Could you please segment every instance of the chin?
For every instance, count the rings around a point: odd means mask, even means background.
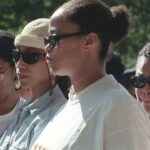
[[[24,89],[28,89],[32,86],[28,86],[30,85],[26,83],[22,83],[22,81],[20,87]]]
[[[51,72],[55,75],[61,76],[65,76],[66,74],[61,70],[57,68],[51,68]]]
[[[148,105],[142,103],[143,106],[147,113],[150,114],[150,104],[146,104]]]
[[[146,112],[149,114],[150,114],[150,107],[145,107]]]

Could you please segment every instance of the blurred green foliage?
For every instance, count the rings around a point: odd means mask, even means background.
[[[127,68],[133,67],[135,64],[136,59],[138,52],[150,38],[150,23],[149,25],[150,19],[150,11],[149,7],[150,5],[150,1],[148,0],[113,0],[107,1],[109,0],[103,0],[110,6],[118,5],[122,5],[122,4],[127,6],[130,12],[132,19],[131,25],[129,29],[129,33],[125,40],[124,40],[113,50],[120,53],[124,63]],[[0,29],[8,30],[9,31],[15,34],[15,35],[21,32],[22,28],[29,22],[35,19],[43,17],[49,17],[56,8],[66,0],[0,0]]]

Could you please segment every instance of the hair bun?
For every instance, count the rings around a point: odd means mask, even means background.
[[[130,15],[129,15],[127,7],[123,5],[118,5],[120,6],[114,6],[110,8],[112,13],[113,18],[112,25],[112,42],[115,43],[117,42],[126,36],[128,32],[128,30],[130,23]]]

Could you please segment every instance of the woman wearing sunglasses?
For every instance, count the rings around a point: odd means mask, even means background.
[[[8,126],[9,124],[15,117],[16,112],[19,105],[19,99],[20,99],[15,89],[15,84],[14,79],[16,75],[15,68],[15,64],[13,61],[13,49],[15,49],[14,43],[14,39],[15,37],[10,33],[6,31],[2,30],[0,30],[0,137],[4,131]],[[24,100],[20,100],[20,102],[22,101]]]
[[[17,35],[15,39],[15,45],[17,49],[14,52],[14,60],[16,64],[17,72],[20,82],[21,87],[26,89],[30,87],[32,94],[31,100],[28,100],[23,106],[19,108],[19,112],[17,118],[8,129],[8,131],[4,134],[0,140],[0,148],[18,150],[29,150],[29,148],[49,121],[63,104],[67,101],[66,100],[59,88],[55,83],[55,78],[49,71],[47,64],[45,60],[45,52],[44,48],[45,48],[43,37],[47,35],[48,28],[49,24],[49,19],[44,18],[40,18],[33,21],[26,25],[20,35]]]
[[[137,99],[139,100],[149,115],[150,115],[150,43],[149,41],[139,53],[137,60],[136,67],[136,75],[131,77],[130,82],[131,80],[131,84],[134,88],[135,86],[135,91]]]
[[[109,8],[106,4],[99,0],[70,0],[65,3],[56,10],[51,16],[50,21],[49,36],[45,40],[47,55],[47,61],[51,67],[52,72],[58,75],[67,75],[70,77],[72,84],[72,88],[70,92],[69,99],[65,106],[46,127],[35,143],[34,150],[104,150],[150,150],[150,125],[147,117],[141,108],[139,103],[129,94],[125,88],[118,83],[112,75],[107,75],[105,71],[105,66],[108,54],[109,46],[111,42],[115,43],[122,39],[126,35],[129,24],[129,15],[126,6],[121,6]]]

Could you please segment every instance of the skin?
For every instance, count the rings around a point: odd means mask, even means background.
[[[50,48],[50,47],[49,43],[46,47],[47,55],[47,61],[51,67],[52,72],[57,75],[68,75],[70,78],[75,92],[79,92],[97,80],[105,75],[105,67],[104,63],[99,63],[102,61],[100,61],[98,56],[100,47],[100,41],[98,37],[95,33],[89,33],[89,34],[81,36],[75,36],[61,40],[56,44],[55,48]],[[64,20],[63,18],[65,14],[65,10],[62,8],[60,8],[53,14],[50,20],[49,36],[50,35],[54,33],[58,35],[66,34],[79,32],[79,28],[80,29],[78,25],[70,21]]]
[[[135,91],[137,99],[139,100],[147,112],[150,114],[150,87],[147,83],[145,86],[146,87],[140,88],[136,88]],[[150,78],[150,58],[148,58],[140,57],[138,60],[136,71],[136,75],[140,75],[146,77],[146,78]]]
[[[19,77],[21,83],[21,87],[25,89],[26,89],[30,88],[32,93],[32,99],[34,100],[41,96],[43,94],[48,90],[50,86],[50,82],[48,73],[48,69],[45,62],[45,59],[41,59],[35,64],[27,64],[20,58],[16,65],[17,69],[17,73]],[[19,46],[16,48],[18,48],[20,52],[31,52],[44,53],[44,50],[42,49],[35,48],[23,46]]]
[[[27,100],[31,97],[32,93],[30,89],[25,89],[21,88],[17,90],[18,94],[22,97]]]
[[[4,79],[0,81],[0,115],[3,115],[8,113],[14,108],[17,103],[18,99],[18,95],[15,89],[14,80],[15,74],[16,76],[15,72],[15,68],[11,66],[11,65],[1,58],[0,59],[0,73],[6,73]]]

